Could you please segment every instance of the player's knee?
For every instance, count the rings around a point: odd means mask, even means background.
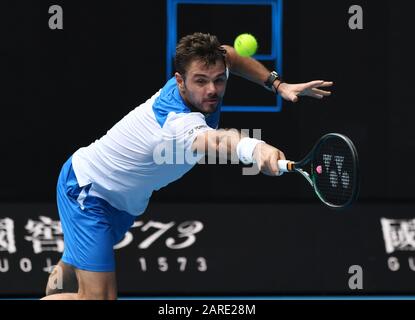
[[[45,296],[49,296],[50,295],[60,293],[55,290],[49,287],[49,285],[47,285],[46,288],[45,292]]]
[[[116,293],[115,293],[110,290],[109,291],[103,290],[89,290],[85,291],[80,291],[78,295],[80,300],[115,300],[118,298],[117,297]]]
[[[53,277],[53,273],[49,276],[48,281],[46,286],[45,295],[47,296],[60,293],[63,293],[63,290],[58,287],[55,282],[55,278]]]
[[[79,281],[79,289],[78,293],[79,299],[98,300],[115,300],[117,297],[117,288],[116,283],[115,272],[95,272],[79,270],[75,270]]]
[[[49,277],[47,283],[45,292],[47,296],[54,294],[63,293],[74,293],[78,292],[78,285],[76,275],[73,269],[69,267],[64,265],[60,262],[55,267]]]

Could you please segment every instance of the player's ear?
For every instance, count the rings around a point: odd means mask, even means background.
[[[232,69],[232,62],[236,60],[234,59],[237,59],[237,54],[235,50],[232,46],[226,45],[222,45],[221,47],[225,50],[226,54],[225,55],[225,62],[226,66],[228,69]]]
[[[184,88],[184,79],[180,73],[176,72],[175,71],[175,76],[177,84],[179,87],[179,89],[183,90]]]

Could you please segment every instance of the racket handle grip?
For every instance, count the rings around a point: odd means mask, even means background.
[[[294,162],[293,162],[289,160],[278,160],[278,169],[279,167],[280,174],[287,172],[293,171],[294,167]]]

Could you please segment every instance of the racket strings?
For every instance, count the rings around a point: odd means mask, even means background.
[[[343,140],[338,138],[332,138],[323,143],[317,151],[312,166],[314,171],[313,175],[316,190],[322,199],[327,202],[334,205],[339,206],[343,205],[349,202],[354,195],[356,188],[356,170],[354,150]]]

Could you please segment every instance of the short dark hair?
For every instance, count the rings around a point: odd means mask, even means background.
[[[221,45],[217,37],[208,33],[202,33],[198,32],[182,37],[176,47],[176,53],[174,62],[175,64],[176,71],[183,76],[185,76],[188,67],[192,61],[197,60],[204,62],[206,66],[214,65],[218,59],[223,61],[226,66],[225,57],[226,51]]]

